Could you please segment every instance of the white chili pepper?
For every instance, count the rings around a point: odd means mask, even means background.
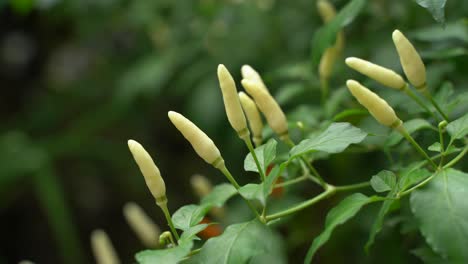
[[[97,264],[119,264],[120,261],[112,244],[107,234],[102,230],[94,230],[91,234],[91,244],[92,250],[96,260]]]
[[[138,165],[148,187],[150,191],[156,200],[165,200],[166,193],[166,189],[164,181],[161,176],[160,172],[158,168],[151,157],[141,144],[134,140],[128,140],[128,146],[135,160]]]
[[[231,75],[224,65],[220,64],[217,69],[217,73],[225,107],[226,113],[229,121],[234,130],[238,133],[239,137],[243,138],[248,137],[249,131],[247,128],[247,123],[239,99],[237,95],[237,91],[235,83]]]
[[[414,47],[410,42],[399,30],[395,30],[392,35],[392,38],[400,59],[400,62],[402,66],[406,76],[413,86],[419,90],[424,90],[426,87],[426,71],[425,66],[420,56]]]
[[[182,115],[178,113],[173,111],[169,111],[168,116],[171,121],[174,125],[182,134],[189,142],[198,155],[208,163],[219,169],[224,168],[224,161],[218,149],[212,140],[201,130],[193,123]]]
[[[148,248],[152,248],[156,247],[159,243],[160,229],[144,211],[138,204],[131,202],[128,203],[123,206],[123,213],[126,220],[129,225],[143,244]]]
[[[405,88],[406,83],[400,75],[393,71],[384,67],[378,65],[362,59],[353,57],[345,59],[346,64],[351,68],[365,75],[386,86],[391,88],[400,90]]]
[[[334,64],[336,60],[339,56],[344,46],[344,34],[342,31],[338,31],[336,38],[336,41],[334,45],[326,49],[322,55],[318,68],[320,76],[322,80],[328,80],[332,73]],[[323,0],[319,0],[317,3],[318,12],[325,24],[330,22],[336,15],[336,11],[333,5],[329,1]]]
[[[260,87],[269,93],[269,92],[263,80],[258,72],[249,65],[243,65],[241,68],[241,72],[243,79],[245,79],[256,82],[259,82],[259,87]]]
[[[352,80],[348,80],[346,84],[348,88],[354,97],[358,100],[360,104],[367,108],[373,117],[380,123],[386,126],[390,127],[395,128],[399,127],[403,122],[398,118],[393,109],[385,100],[379,97],[379,96],[360,84],[359,82]]]
[[[253,136],[253,140],[256,146],[260,146],[262,142],[262,137],[263,123],[258,109],[256,104],[255,103],[248,95],[243,92],[239,92],[238,95],[243,109],[246,115],[249,122],[250,128]]]
[[[242,84],[246,91],[251,95],[259,109],[264,115],[269,125],[273,130],[277,134],[281,137],[284,137],[288,135],[288,127],[286,117],[278,104],[274,98],[266,90],[262,88],[260,83],[246,79],[242,80]]]
[[[196,174],[191,177],[190,182],[193,189],[196,194],[199,198],[202,198],[206,196],[211,193],[212,189],[212,185],[210,181],[204,176],[199,174]]]

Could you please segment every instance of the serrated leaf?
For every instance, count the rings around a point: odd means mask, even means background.
[[[445,8],[446,0],[415,0],[420,6],[428,10],[432,15],[434,19],[435,20],[439,23],[445,24]]]
[[[447,169],[437,173],[433,179],[428,184],[421,188],[417,189],[411,193],[410,202],[411,210],[420,225],[419,228],[429,246],[438,254],[450,261],[450,263],[468,263],[468,251],[465,249],[468,244],[468,199],[468,174],[454,169]]]
[[[252,263],[251,260],[267,256],[274,257],[277,263],[286,263],[281,240],[272,230],[257,220],[233,225],[228,227],[222,235],[210,239],[205,243],[200,252],[191,259],[190,263],[219,264],[227,264]]]
[[[333,20],[328,23],[324,25],[314,34],[312,42],[312,64],[314,68],[317,66],[322,55],[326,49],[334,44],[336,37],[337,33],[344,27],[353,21],[354,19],[360,12],[366,4],[366,0],[352,0],[343,8],[339,11]]]
[[[301,141],[298,145],[294,147],[290,150],[290,154],[291,158],[292,158],[311,152],[317,151],[321,151],[329,153],[338,153],[343,151],[351,144],[355,144],[361,142],[368,134],[348,123],[332,123],[324,132],[317,136],[312,138]]]
[[[159,263],[170,264],[174,264],[178,263],[189,254],[193,245],[193,241],[186,241],[173,248],[164,249],[160,250],[148,250],[142,251],[136,254],[135,258],[139,264],[150,264]]]
[[[225,184],[220,184],[214,187],[212,191],[206,196],[202,199],[200,204],[204,206],[215,207],[219,207],[223,206],[226,201],[237,193],[237,191],[231,184],[223,183]]]
[[[328,241],[334,229],[338,226],[344,223],[357,214],[360,209],[365,205],[369,203],[377,200],[376,197],[368,197],[360,193],[356,193],[349,196],[343,200],[327,214],[324,231],[318,236],[314,240],[308,251],[304,263],[311,263],[313,257],[317,250],[324,244]]]
[[[447,125],[447,131],[451,136],[452,138],[456,139],[460,139],[464,137],[468,134],[468,113],[465,114],[465,115],[451,122]]]
[[[266,143],[258,147],[254,150],[256,154],[263,172],[265,174],[267,168],[270,163],[275,159],[276,155],[276,147],[277,143],[273,138]],[[249,153],[246,157],[244,161],[244,168],[247,172],[248,171],[258,172],[258,169],[251,153]]]
[[[396,175],[392,172],[390,171],[384,170],[373,176],[372,177],[370,181],[372,188],[377,192],[384,192],[393,190],[396,187],[397,181]]]
[[[404,122],[403,126],[405,127],[409,134],[411,134],[417,131],[424,129],[429,129],[433,126],[427,121],[423,119],[412,119],[412,120]],[[401,134],[396,131],[392,131],[385,143],[387,147],[393,146],[399,143],[403,138]]]

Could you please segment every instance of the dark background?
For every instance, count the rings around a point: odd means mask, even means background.
[[[232,171],[241,182],[251,181],[251,175],[243,175],[242,163],[247,151],[227,123],[216,78],[216,68],[219,63],[224,63],[239,82],[241,65],[250,64],[259,70],[287,113],[296,111],[298,106],[309,106],[305,117],[314,122],[314,109],[319,108],[319,84],[315,72],[310,68],[311,40],[314,33],[322,24],[313,0],[285,1],[266,0],[134,1],[114,0],[84,1],[38,0],[0,0],[0,263],[16,263],[24,258],[40,263],[93,263],[88,236],[93,229],[102,228],[107,231],[124,263],[132,263],[134,254],[143,248],[124,221],[121,208],[126,201],[134,201],[141,205],[161,227],[165,226],[163,215],[155,205],[127,148],[127,139],[132,138],[143,144],[152,155],[161,170],[168,189],[169,206],[172,211],[185,204],[198,202],[189,185],[189,177],[195,173],[203,173],[215,183],[225,181],[221,175],[198,157],[168,120],[166,111],[175,110],[190,118],[216,142]],[[466,52],[454,56],[431,54],[457,47],[467,47],[466,17],[468,6],[467,1],[448,1],[446,10],[448,38],[429,34],[417,37],[416,33],[428,28],[442,29],[425,10],[412,1],[377,1],[368,1],[363,13],[345,30],[346,44],[343,57],[350,55],[366,58],[401,72],[391,39],[391,33],[396,27],[408,34],[418,47],[429,55],[425,57],[432,86],[439,87],[444,80],[452,80],[458,90],[467,90]],[[394,227],[385,228],[371,254],[367,257],[362,250],[373,215],[378,208],[370,208],[349,224],[338,230],[316,259],[317,263],[411,263],[417,260],[408,252],[418,238],[417,234],[402,237]],[[337,155],[316,165],[331,182],[344,184],[367,180],[369,176],[388,165],[382,153]],[[295,216],[290,229],[282,228],[281,232],[287,237],[288,253],[291,263],[300,263],[312,239],[321,230],[326,213],[339,198],[333,198]],[[331,82],[331,90],[343,86],[345,79],[353,74],[340,59]],[[300,190],[304,198],[317,191],[309,186]],[[461,34],[453,30],[452,24],[461,25]],[[348,1],[333,1],[338,8]]]

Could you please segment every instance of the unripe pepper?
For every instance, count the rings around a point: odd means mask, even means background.
[[[156,247],[159,243],[160,230],[159,228],[144,211],[140,206],[133,202],[129,202],[123,206],[123,213],[126,220],[129,225],[143,244],[148,248],[152,248]]]
[[[134,140],[128,140],[128,146],[135,160],[138,165],[148,187],[150,191],[156,200],[165,200],[166,194],[166,189],[164,181],[161,176],[160,172],[158,168],[155,164],[153,160],[146,150],[144,149],[142,145]]]
[[[231,75],[224,65],[220,64],[218,67],[217,72],[219,82],[223,97],[226,113],[229,121],[234,130],[238,133],[239,137],[244,138],[249,136],[249,131],[247,128],[247,123],[242,109],[241,104],[237,95],[237,91],[235,83]]]
[[[119,264],[120,261],[112,244],[107,234],[102,230],[94,230],[91,234],[91,245],[94,256],[97,264]]]
[[[174,125],[182,134],[192,146],[198,155],[208,163],[212,165],[216,168],[220,169],[224,167],[224,161],[218,149],[212,140],[200,129],[193,123],[182,115],[178,113],[173,111],[169,111],[168,116],[171,121]]]
[[[404,89],[406,85],[406,83],[400,75],[393,71],[384,67],[378,65],[362,59],[353,57],[345,59],[345,63],[351,68],[363,74],[388,87],[399,90]]]
[[[348,80],[346,84],[348,88],[354,97],[358,100],[360,104],[367,108],[373,117],[380,123],[384,125],[389,127],[396,128],[400,126],[402,122],[397,116],[394,111],[392,107],[388,105],[388,103],[377,95],[356,81],[352,80]]]
[[[212,185],[210,181],[204,176],[199,174],[196,174],[191,177],[190,182],[192,187],[196,194],[199,198],[202,198],[206,196],[211,193],[212,189]]]
[[[288,135],[288,127],[286,117],[284,113],[276,101],[269,92],[262,88],[260,83],[246,79],[242,80],[243,86],[246,90],[253,98],[256,104],[265,117],[272,130],[281,137],[284,137]]]
[[[408,79],[415,88],[419,90],[424,90],[426,87],[426,71],[425,66],[420,56],[414,47],[410,42],[399,30],[395,30],[392,35],[392,38],[400,59],[400,62],[406,75]]]
[[[243,109],[246,115],[249,122],[250,128],[253,136],[253,140],[256,146],[260,146],[262,142],[262,137],[263,123],[258,109],[255,103],[248,95],[243,92],[239,92],[238,95]]]
[[[243,65],[241,68],[241,72],[243,79],[245,79],[259,83],[259,87],[263,89],[269,93],[269,92],[263,80],[258,72],[249,65]]]

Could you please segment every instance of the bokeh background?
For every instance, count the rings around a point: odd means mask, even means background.
[[[313,0],[282,1],[274,0],[160,0],[156,1],[100,0],[0,0],[0,264],[15,263],[25,258],[40,263],[93,263],[88,236],[94,228],[103,228],[108,232],[124,263],[132,263],[134,254],[143,248],[123,219],[121,206],[129,200],[141,205],[161,227],[165,226],[163,216],[155,205],[127,148],[126,139],[133,138],[142,143],[154,157],[166,180],[170,210],[198,201],[190,186],[189,177],[195,173],[202,173],[215,183],[225,181],[221,175],[198,157],[168,120],[167,111],[174,110],[182,113],[199,125],[217,143],[230,168],[241,182],[252,181],[252,176],[243,172],[242,166],[247,150],[227,123],[216,77],[216,68],[219,63],[225,64],[239,82],[241,65],[250,64],[262,73],[270,89],[291,118],[313,125],[318,122],[320,95],[317,75],[310,65],[311,39],[322,24]],[[436,23],[428,12],[413,1],[368,0],[363,12],[345,29],[346,43],[343,57],[350,55],[363,57],[401,72],[390,34],[396,27],[408,34],[421,51],[428,66],[431,87],[437,89],[447,80],[451,80],[457,94],[467,88],[468,1],[447,1],[445,27]],[[398,229],[385,228],[371,254],[366,256],[362,249],[376,208],[370,208],[346,226],[338,230],[316,259],[318,263],[417,263],[417,259],[408,252],[418,235],[400,236]],[[312,239],[321,230],[326,212],[337,202],[337,198],[322,203],[294,217],[290,227],[282,229],[291,263],[301,262]],[[387,165],[383,154],[370,152],[358,155],[336,156],[317,165],[333,183],[351,183],[364,180]],[[340,58],[330,84],[332,90],[343,86],[347,77],[357,75],[348,70]],[[317,191],[308,185],[295,200]],[[348,1],[332,1],[339,9]]]

